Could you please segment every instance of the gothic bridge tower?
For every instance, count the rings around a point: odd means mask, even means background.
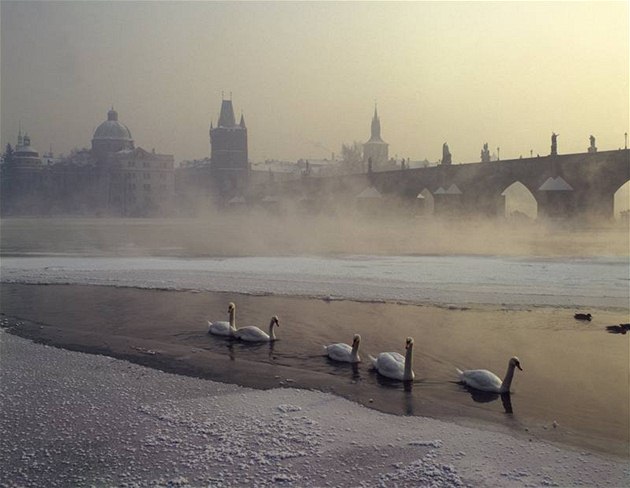
[[[243,115],[241,115],[240,122],[236,124],[232,101],[223,99],[219,119],[216,127],[211,126],[209,130],[211,150],[211,169],[215,185],[220,194],[225,197],[242,194],[247,184],[249,170],[248,153],[247,130]]]

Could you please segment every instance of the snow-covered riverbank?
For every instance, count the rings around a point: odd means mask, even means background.
[[[624,486],[630,481],[627,464],[621,459],[560,447],[525,438],[418,417],[402,417],[383,414],[329,394],[293,389],[256,390],[168,374],[107,357],[72,352],[39,345],[0,331],[0,404],[3,410],[0,419],[0,486],[233,486],[238,485],[339,486]]]

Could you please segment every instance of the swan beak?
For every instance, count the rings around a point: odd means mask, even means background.
[[[519,366],[521,365],[517,363],[516,365],[518,369],[522,371],[523,370],[521,366]]]

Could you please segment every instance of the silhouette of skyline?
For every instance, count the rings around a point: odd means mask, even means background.
[[[116,106],[142,146],[174,155],[176,161],[209,157],[208,130],[220,107],[221,93],[232,94],[236,110],[247,119],[250,160],[331,157],[327,147],[338,153],[342,143],[364,142],[377,99],[383,139],[389,143],[389,155],[438,161],[444,141],[448,141],[456,163],[477,161],[482,143],[501,148],[501,159],[548,153],[550,133],[562,133],[558,153],[584,152],[592,133],[602,150],[622,148],[628,127],[629,87],[628,2],[496,3],[417,2],[394,3],[104,2],[4,2],[0,5],[2,53],[2,146],[14,142],[20,123],[41,149],[51,146],[66,154],[74,147],[85,147],[107,107]]]

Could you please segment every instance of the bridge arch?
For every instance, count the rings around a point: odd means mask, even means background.
[[[630,179],[624,183],[624,184],[620,186],[614,194],[613,211],[615,220],[623,220],[630,221]]]
[[[520,181],[516,181],[508,186],[501,194],[504,201],[504,214],[505,218],[514,218],[518,216],[526,216],[534,220],[538,217],[538,203],[535,197],[529,189]]]
[[[423,215],[434,215],[435,203],[434,198],[431,192],[426,188],[425,188],[418,194],[424,196],[423,207]]]

